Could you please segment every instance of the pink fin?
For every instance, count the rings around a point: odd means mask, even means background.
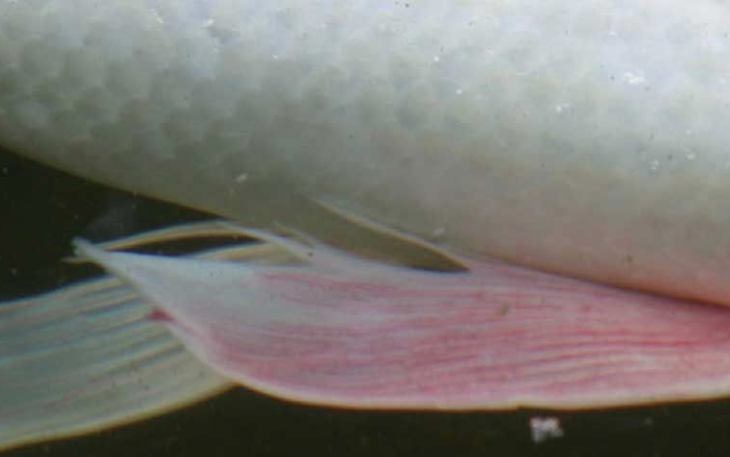
[[[327,262],[295,266],[255,266],[235,263],[105,252],[81,243],[81,252],[129,282],[164,310],[164,322],[200,359],[215,370],[248,387],[291,400],[344,407],[434,409],[489,409],[535,406],[555,408],[589,408],[717,397],[730,393],[730,309],[691,303],[605,287],[493,262],[469,263],[469,273],[432,273],[381,265],[327,250]]]

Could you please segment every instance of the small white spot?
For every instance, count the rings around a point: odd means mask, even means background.
[[[446,229],[443,227],[436,227],[432,232],[432,236],[438,238],[444,236],[446,232]]]
[[[538,443],[542,443],[548,440],[560,438],[564,436],[564,432],[561,426],[559,418],[555,417],[543,417],[537,416],[531,418],[529,423],[533,442]]]
[[[433,59],[434,63],[439,63],[440,61],[440,57],[438,56],[434,56]]]
[[[561,114],[570,108],[572,106],[568,103],[562,103],[555,105],[555,109],[556,113]]]
[[[650,162],[650,167],[652,171],[657,171],[660,167],[660,163],[658,160],[654,160]]]
[[[245,182],[248,178],[248,174],[246,173],[242,173],[235,178],[235,180],[237,183],[241,183]]]
[[[649,81],[642,75],[629,72],[627,72],[622,75],[622,80],[628,84],[632,85],[636,85],[645,84]]]
[[[695,153],[689,153],[684,157],[689,160],[695,160],[697,156],[696,155]]]
[[[164,20],[157,9],[153,8],[150,9],[152,10],[150,10],[156,21],[160,24],[164,24],[165,22]]]
[[[464,90],[460,88],[455,91],[456,95],[462,95],[464,91],[462,91]]]

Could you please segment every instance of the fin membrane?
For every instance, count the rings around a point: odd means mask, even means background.
[[[146,297],[141,296],[135,288],[114,278],[109,277],[85,282],[32,298],[0,303],[0,450],[28,443],[82,434],[136,421],[176,409],[211,396],[231,387],[231,383],[198,360],[159,322],[149,319],[153,309]],[[231,230],[217,222],[186,224],[117,240],[104,246],[117,248],[182,239],[232,235]],[[292,257],[285,252],[265,244],[237,244],[204,254],[210,258],[240,260],[261,264],[273,263],[284,264],[292,262]]]
[[[611,288],[490,261],[455,258],[468,272],[428,272],[369,261],[317,244],[306,246],[291,238],[276,240],[274,235],[244,229],[246,235],[262,238],[292,252],[301,262],[297,265],[262,265],[106,252],[80,241],[77,251],[127,282],[157,307],[154,317],[167,325],[202,362],[229,379],[270,395],[302,402],[354,408],[463,409],[502,409],[526,406],[568,409],[605,407],[709,398],[730,394],[730,309],[699,304]]]
[[[199,362],[163,327],[147,318],[152,308],[131,287],[113,279],[100,279],[35,298],[0,305],[0,445],[0,449],[30,442],[84,433],[140,419],[189,404],[225,389],[230,384]]]

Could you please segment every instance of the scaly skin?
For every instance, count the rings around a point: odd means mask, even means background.
[[[293,225],[317,225],[306,203],[316,198],[470,255],[485,255],[597,281],[730,305],[730,128],[730,56],[727,29],[730,7],[716,1],[644,0],[513,0],[429,0],[418,2],[371,1],[131,0],[120,2],[82,0],[0,1],[0,143],[20,153],[101,182],[207,210],[251,224],[264,225],[274,220]]]

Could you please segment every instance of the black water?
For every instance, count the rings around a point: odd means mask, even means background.
[[[54,456],[277,456],[281,455],[324,456],[584,456],[607,455],[638,456],[697,456],[726,455],[730,450],[730,401],[578,413],[535,411],[448,414],[400,412],[357,412],[302,406],[271,399],[240,388],[227,394],[185,410],[145,422],[84,437],[26,447],[2,454],[9,457]],[[71,253],[70,239],[80,235],[93,240],[103,240],[188,220],[206,218],[202,214],[107,189],[34,164],[0,150],[0,300],[46,291],[95,271],[89,268],[70,267],[58,261]],[[560,421],[565,436],[538,444],[532,441],[529,420],[536,415],[556,416]]]

